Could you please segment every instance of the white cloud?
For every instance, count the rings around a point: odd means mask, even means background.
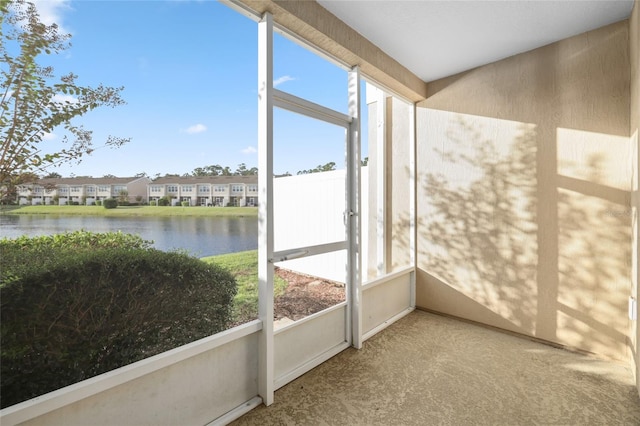
[[[257,153],[257,149],[252,146],[249,146],[249,147],[242,149],[242,153],[245,154],[252,154]]]
[[[61,94],[57,94],[52,97],[51,101],[57,103],[63,103],[67,102],[72,103],[77,103],[78,99],[71,95]]]
[[[46,141],[48,141],[56,139],[57,137],[54,133],[44,132],[42,135],[42,139]]]
[[[288,75],[283,76],[278,78],[273,81],[273,86],[276,87],[286,82],[296,80],[296,79]]]
[[[208,129],[207,128],[205,125],[201,124],[196,124],[191,126],[186,129],[186,133],[191,134],[195,134],[204,132]]]
[[[61,33],[66,34],[71,32],[64,27],[63,18],[64,12],[72,9],[70,5],[70,0],[33,0],[41,20],[44,24],[49,25],[56,23]]]

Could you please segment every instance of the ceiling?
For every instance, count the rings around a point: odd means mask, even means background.
[[[319,4],[343,21],[426,82],[431,81],[489,63],[628,18],[633,7],[633,0],[496,1],[378,0],[317,0]]]

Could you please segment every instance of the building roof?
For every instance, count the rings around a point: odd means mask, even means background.
[[[72,178],[47,178],[39,179],[36,183],[44,186],[57,185],[125,185],[140,179],[147,179],[149,178],[133,177],[103,177],[99,178],[85,177],[76,177]]]
[[[233,176],[219,176],[185,177],[181,176],[171,177],[161,177],[153,181],[152,184],[227,184],[258,184],[258,175],[252,175],[245,176],[237,175]]]

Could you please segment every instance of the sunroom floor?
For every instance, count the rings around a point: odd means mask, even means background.
[[[268,407],[260,406],[231,424],[238,425],[564,425],[640,425],[640,401],[629,366],[567,351],[470,323],[421,311],[415,311],[365,342],[362,350],[348,349],[277,391],[274,404]]]

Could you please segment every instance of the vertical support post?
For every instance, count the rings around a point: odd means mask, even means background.
[[[377,156],[376,161],[376,232],[377,238],[376,242],[377,276],[383,276],[387,271],[387,242],[386,221],[387,210],[386,206],[387,202],[386,196],[387,192],[386,184],[387,166],[387,151],[386,147],[387,133],[386,125],[387,111],[386,95],[383,90],[377,89],[376,112],[376,152]]]
[[[358,67],[354,67],[349,73],[348,80],[348,93],[349,115],[353,118],[348,130],[347,157],[347,190],[348,198],[347,202],[348,214],[347,228],[349,245],[348,264],[348,274],[349,304],[351,328],[351,341],[353,346],[359,350],[362,346],[362,289],[361,282],[360,217],[361,210],[360,201],[360,177],[361,165],[360,153],[361,145],[360,136],[361,116],[360,105],[361,101],[360,76],[360,71]]]
[[[410,199],[410,238],[409,242],[410,256],[410,262],[412,267],[414,267],[414,271],[411,276],[410,289],[410,307],[415,309],[416,301],[416,274],[415,270],[417,255],[416,239],[417,241],[416,216],[417,185],[416,172],[417,174],[416,162],[416,152],[417,148],[416,143],[416,104],[414,103],[410,109],[409,114],[409,153],[409,181],[410,189],[409,193]]]
[[[273,332],[274,294],[273,284],[274,278],[274,265],[269,261],[273,258],[274,244],[273,195],[273,19],[271,14],[265,13],[258,25],[258,137],[259,163],[258,174],[259,178],[258,227],[259,232],[258,241],[258,260],[259,318],[262,322],[262,329],[259,340],[258,379],[258,390],[264,404],[268,406],[273,403],[274,395],[274,336]]]

